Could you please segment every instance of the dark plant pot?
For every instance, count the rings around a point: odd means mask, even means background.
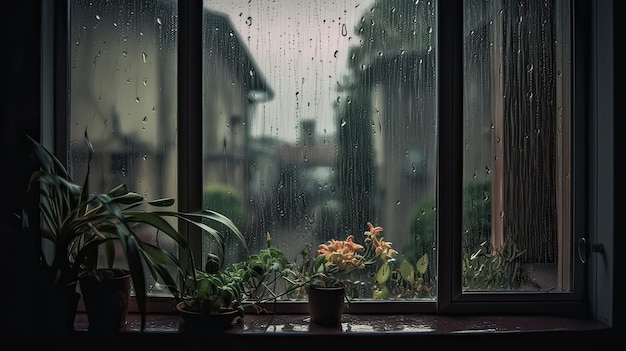
[[[309,286],[306,286],[306,290],[308,297],[308,306],[311,322],[321,326],[334,327],[341,323],[344,307],[345,295],[345,291],[342,287],[334,288],[325,288]]]
[[[243,310],[237,309],[229,310],[222,312],[206,313],[187,310],[185,302],[181,301],[176,306],[177,311],[182,317],[184,322],[181,328],[183,331],[190,332],[199,332],[222,331],[230,329],[236,324],[241,322],[244,316]]]
[[[129,271],[120,269],[98,269],[95,274],[92,273],[81,276],[79,280],[84,304],[88,319],[90,331],[113,331],[118,330],[126,324],[131,284],[131,277]]]
[[[47,289],[45,304],[42,311],[43,315],[39,320],[41,324],[40,330],[54,337],[63,337],[71,335],[74,331],[75,318],[79,299],[81,295],[76,290],[77,282],[73,282],[63,286],[48,286]]]

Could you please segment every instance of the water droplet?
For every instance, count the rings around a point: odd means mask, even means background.
[[[397,200],[396,205],[397,206],[399,206],[401,204],[400,200]]]
[[[347,123],[347,121],[343,118],[342,117],[340,124],[342,127],[346,125]]]
[[[158,16],[156,20],[157,22],[157,24],[162,25],[162,21]]]
[[[248,16],[250,17],[247,17],[246,22],[247,25],[250,26],[252,25],[252,17]]]
[[[135,101],[138,102],[140,102],[140,98],[138,97],[136,97]]]
[[[347,27],[345,23],[343,25],[342,23],[341,32],[342,36],[347,36]]]
[[[142,52],[142,62],[145,63],[146,63],[147,55],[145,52]]]
[[[144,124],[147,123],[147,116],[144,116],[143,120],[142,121]]]
[[[100,15],[95,15],[96,20],[100,20],[101,19]]]
[[[125,57],[129,56],[128,55],[128,51],[122,51],[122,55]]]
[[[340,51],[336,50],[333,55],[336,59],[338,55],[338,52]]]

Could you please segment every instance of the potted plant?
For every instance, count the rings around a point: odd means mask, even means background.
[[[376,263],[382,264],[378,270],[381,282],[389,279],[388,260],[396,256],[397,251],[391,248],[392,243],[384,240],[378,235],[383,232],[383,228],[367,223],[369,230],[364,232],[365,238],[362,244],[356,243],[354,235],[348,235],[345,240],[338,240],[332,239],[318,246],[316,258],[311,258],[307,249],[302,252],[303,257],[297,276],[290,281],[294,287],[303,286],[308,299],[308,303],[311,322],[317,324],[325,326],[334,326],[340,323],[344,308],[344,302],[349,308],[350,300],[357,295],[354,281],[358,278],[356,272]]]
[[[183,316],[185,331],[226,330],[244,318],[245,311],[250,307],[266,301],[280,298],[283,294],[276,294],[276,285],[290,267],[289,263],[284,254],[281,250],[271,245],[271,238],[268,232],[267,237],[267,247],[254,254],[250,254],[244,259],[224,266],[225,241],[220,242],[218,253],[209,253],[204,270],[197,269],[193,265],[193,259],[189,260],[189,267],[178,297],[177,310]]]
[[[94,149],[85,130],[85,139],[89,152],[87,172],[81,186],[74,183],[69,173],[63,165],[52,153],[31,137],[27,136],[38,164],[30,179],[28,191],[38,205],[40,224],[37,228],[29,228],[28,213],[23,211],[23,225],[41,238],[40,264],[46,283],[53,291],[64,290],[76,297],[76,285],[80,279],[82,295],[92,290],[87,287],[94,282],[106,282],[108,277],[119,278],[119,270],[114,267],[117,252],[122,254],[128,266],[122,269],[127,272],[134,288],[137,305],[141,318],[141,331],[145,328],[146,308],[146,266],[155,280],[162,280],[176,297],[181,277],[170,273],[168,267],[185,267],[181,262],[187,262],[190,254],[187,242],[167,219],[180,220],[197,226],[220,241],[224,234],[211,227],[208,223],[217,223],[231,229],[243,240],[241,234],[227,217],[210,210],[188,213],[163,210],[147,210],[146,208],[166,208],[174,204],[174,199],[167,198],[150,201],[138,194],[129,190],[126,184],[121,184],[104,193],[92,194],[89,189],[89,171]],[[171,238],[178,246],[178,256],[156,244],[143,241],[138,233],[142,226],[149,226],[156,229],[159,234]],[[108,330],[91,317],[91,300],[83,296],[91,330],[92,323]],[[65,317],[72,328],[77,299],[72,303],[68,303],[69,317]],[[98,266],[98,257],[104,254],[106,266]],[[110,312],[109,318],[122,322]],[[129,294],[127,290],[121,295],[126,299]],[[95,291],[107,290],[96,287]],[[122,284],[127,289],[129,284]],[[121,318],[126,315],[123,310]],[[111,329],[120,328],[115,325]]]

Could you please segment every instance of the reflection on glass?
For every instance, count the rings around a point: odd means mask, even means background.
[[[251,252],[264,248],[266,235],[270,233],[273,244],[295,259],[308,242],[314,248],[330,239],[341,239],[352,233],[361,241],[368,222],[384,227],[384,237],[401,253],[393,264],[394,273],[385,293],[374,293],[375,269],[362,274],[361,298],[433,298],[436,292],[435,186],[437,141],[435,5],[425,1],[230,1],[205,1],[203,40],[204,59],[203,94],[204,206],[221,212],[235,219],[247,238]],[[406,259],[405,268],[416,273],[407,278],[399,268]],[[230,260],[236,260],[240,252],[232,248]],[[204,242],[205,253],[211,246]]]
[[[119,2],[71,0],[70,4],[71,28],[70,38],[71,60],[70,66],[71,80],[69,135],[71,156],[69,161],[72,174],[76,180],[82,180],[86,171],[87,150],[84,140],[85,128],[96,150],[90,171],[91,191],[103,192],[125,182],[130,189],[150,199],[166,197],[176,197],[176,159],[177,149],[176,126],[176,21],[177,9],[175,1],[137,1]],[[147,229],[142,235],[150,242],[157,241],[157,235]],[[153,292],[162,292],[158,287],[153,287]]]
[[[568,1],[548,1],[544,2],[467,0],[465,4],[464,81],[464,174],[462,253],[463,257],[463,290],[570,291],[571,234],[570,229],[570,149],[569,82]]]

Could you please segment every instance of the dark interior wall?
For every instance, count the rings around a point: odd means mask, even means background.
[[[3,284],[0,288],[2,292],[2,332],[0,338],[0,346],[13,338],[26,341],[37,337],[37,331],[32,328],[32,302],[38,298],[36,284],[32,283],[36,243],[20,232],[20,222],[12,213],[18,212],[23,204],[27,180],[32,170],[24,135],[38,136],[40,115],[40,76],[41,0],[23,0],[3,3],[3,15],[2,26],[3,40],[2,95],[2,106],[4,113],[0,120],[2,167],[2,219],[0,251]],[[620,335],[624,325],[623,300],[623,295],[617,290],[624,273],[624,262],[616,261],[615,266],[615,329],[611,337],[617,338],[616,350],[624,340],[624,336]],[[548,336],[527,335],[528,345],[540,346],[543,340],[557,341],[560,347],[576,347],[580,339],[566,333],[558,333]],[[501,347],[511,341],[520,342],[520,337],[507,341],[500,337],[483,336],[475,338],[459,339],[458,346],[464,349],[472,349],[489,345],[490,339]],[[617,47],[622,39],[617,33],[621,32],[623,20],[616,16],[614,41]],[[617,233],[614,244],[616,257],[624,243],[623,236]],[[403,338],[412,345],[419,346],[419,340]],[[615,77],[623,76],[623,66],[618,66]],[[599,336],[586,334],[585,338],[590,341]],[[370,335],[359,342],[364,344],[372,340]],[[350,336],[351,343],[359,339],[354,336]],[[312,344],[323,344],[320,338]],[[616,53],[615,64],[620,63]],[[139,338],[133,338],[134,342],[141,342]],[[625,2],[615,1],[614,6]],[[443,345],[452,346],[449,340]],[[614,13],[622,13],[616,8]],[[436,344],[430,343],[431,349]],[[173,346],[166,343],[162,346]],[[616,221],[614,227],[619,228]]]
[[[2,336],[19,338],[31,336],[31,329],[23,326],[29,325],[30,302],[37,298],[37,291],[31,287],[36,247],[31,237],[20,232],[20,222],[14,213],[19,212],[22,207],[26,187],[32,168],[28,161],[29,155],[25,135],[39,136],[40,96],[40,1],[30,0],[8,2],[2,5],[5,20],[1,21],[2,25],[3,40],[2,93],[2,103],[3,115],[0,119],[2,176],[2,192],[1,203],[2,213],[0,250],[2,278],[2,316]]]

